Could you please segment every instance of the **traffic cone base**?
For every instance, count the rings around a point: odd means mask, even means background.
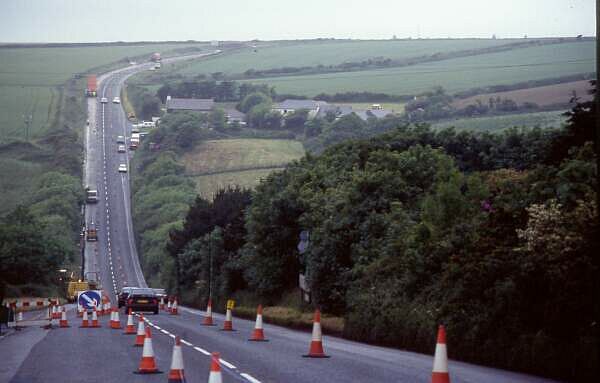
[[[264,337],[264,331],[261,329],[255,329],[253,333],[253,334],[252,338],[248,339],[248,341],[265,342],[268,342],[269,340]]]
[[[137,371],[134,371],[134,373],[141,374],[155,374],[162,373],[162,371],[159,371],[156,365],[156,363],[152,343],[151,332],[149,328],[146,328],[143,348],[142,357]]]
[[[447,373],[433,372],[432,374],[432,378],[431,383],[450,383],[449,374]]]
[[[204,319],[202,323],[200,324],[203,326],[215,326],[217,325],[213,322],[213,318],[211,317],[204,317]]]
[[[323,342],[320,342],[312,341],[310,347],[309,353],[301,356],[308,358],[330,358],[330,356],[325,354],[323,350],[322,343]]]

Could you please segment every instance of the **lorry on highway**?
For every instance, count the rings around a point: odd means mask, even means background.
[[[86,232],[86,240],[89,242],[93,242],[98,241],[97,230],[97,229],[94,223],[90,223],[87,227]]]
[[[68,282],[67,289],[67,300],[70,302],[75,302],[77,298],[79,292],[90,290],[100,290],[99,275],[97,272],[86,272],[83,278],[76,279],[72,279]]]
[[[96,189],[92,189],[89,187],[87,187],[86,190],[86,203],[97,203],[98,201],[98,192]]]
[[[87,77],[87,81],[86,96],[89,97],[96,97],[97,95],[97,80],[96,75],[90,75]]]

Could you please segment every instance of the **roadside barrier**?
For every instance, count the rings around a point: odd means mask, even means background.
[[[145,325],[143,316],[140,315],[138,323],[138,325],[136,337],[134,345],[134,347],[140,347],[144,345],[145,331]]]
[[[142,358],[139,365],[138,370],[133,373],[141,374],[151,374],[162,373],[157,369],[153,348],[152,343],[151,332],[150,328],[146,328],[145,332],[145,336],[143,345]]]
[[[227,308],[225,320],[223,324],[223,328],[220,330],[225,331],[234,331],[232,323],[232,316],[231,309],[229,308]]]
[[[220,366],[220,354],[217,352],[213,352],[211,356],[211,363],[210,372],[209,376],[208,383],[222,383],[222,376]]]
[[[124,333],[122,334],[131,335],[132,335],[136,334],[136,330],[134,325],[133,322],[133,317],[131,309],[129,309],[128,315],[126,328]]]
[[[262,313],[262,309],[263,311],[262,305],[259,304],[257,308],[257,312],[255,326],[252,336],[249,340],[250,341],[260,341],[264,342],[268,341],[264,336],[263,326]]]
[[[328,358],[329,356],[324,353],[322,339],[322,333],[320,321],[320,311],[317,309],[314,314],[312,337],[310,346],[309,353],[302,357],[319,358]]]
[[[450,379],[448,369],[448,363],[446,341],[446,334],[445,327],[441,324],[438,328],[437,340],[434,357],[434,361],[432,373],[431,383],[450,383]]]
[[[180,337],[177,336],[175,339],[175,343],[173,347],[171,365],[168,377],[168,383],[185,383],[184,371],[184,367],[182,355],[181,342]]]
[[[214,326],[212,314],[212,302],[209,298],[206,311],[202,325],[207,326]]]
[[[90,327],[89,324],[89,320],[87,310],[84,310],[83,312],[82,319],[82,323],[80,327],[81,328],[86,328]]]

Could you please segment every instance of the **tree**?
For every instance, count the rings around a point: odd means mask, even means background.
[[[221,130],[225,129],[227,123],[225,114],[223,110],[219,108],[216,108],[209,113],[209,117],[208,118],[210,127],[217,130]]]
[[[272,101],[270,97],[265,94],[261,92],[254,92],[244,97],[238,106],[238,109],[242,112],[247,113],[256,106],[260,104],[261,105],[266,105],[270,108]]]

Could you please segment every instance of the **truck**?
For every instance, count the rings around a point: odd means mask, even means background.
[[[89,97],[96,97],[97,95],[97,80],[96,75],[90,75],[87,77],[87,81],[86,96]]]
[[[159,62],[161,61],[161,57],[160,53],[156,52],[152,54],[150,58],[150,61],[155,62]]]
[[[87,187],[86,190],[86,203],[97,203],[98,201],[98,192],[96,189],[92,189],[89,187]]]
[[[97,229],[94,223],[90,223],[87,227],[86,232],[86,240],[89,242],[94,242],[98,241],[97,230]]]
[[[101,290],[98,272],[88,272],[82,277],[84,278],[74,279],[72,277],[67,286],[67,300],[70,302],[75,302],[77,298],[79,292],[90,290]]]
[[[135,150],[139,147],[140,141],[140,133],[132,133],[130,139],[130,146],[129,146],[131,150]]]

